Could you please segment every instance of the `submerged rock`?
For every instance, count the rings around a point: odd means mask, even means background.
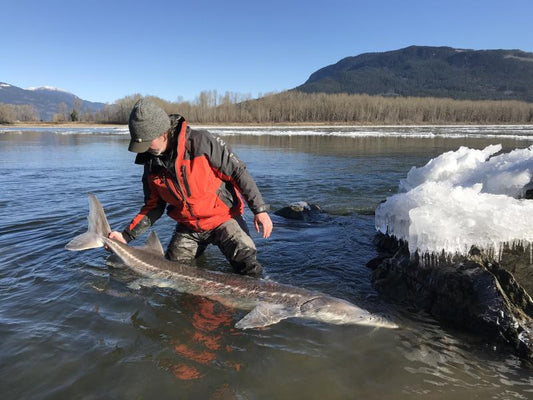
[[[438,320],[512,345],[520,356],[533,360],[533,301],[530,295],[532,284],[531,278],[530,253],[523,248],[505,248],[498,262],[475,248],[466,256],[448,257],[443,255],[422,257],[410,254],[407,243],[400,242],[389,236],[380,233],[376,237],[376,242],[380,255],[366,264],[372,271],[372,284],[382,294],[396,301],[412,305],[427,312]]]
[[[329,217],[328,214],[324,211],[317,205],[313,204],[309,204],[306,202],[302,201],[293,203],[274,212],[277,215],[285,218],[290,219],[298,220],[308,222],[322,222],[330,218]]]

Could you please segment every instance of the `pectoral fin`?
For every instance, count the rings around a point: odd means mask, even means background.
[[[239,329],[247,329],[265,327],[279,322],[284,319],[291,317],[295,315],[294,311],[287,307],[282,305],[269,304],[265,303],[260,303],[249,313],[246,316],[236,323],[235,327]]]

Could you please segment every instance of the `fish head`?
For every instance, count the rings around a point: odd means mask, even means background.
[[[346,301],[326,296],[320,296],[307,301],[300,306],[300,311],[303,317],[333,324],[353,324],[393,329],[398,328],[398,325],[380,316],[373,314]]]

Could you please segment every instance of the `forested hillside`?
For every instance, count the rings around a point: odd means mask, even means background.
[[[533,54],[517,50],[470,50],[439,47],[412,46],[403,49],[381,53],[367,53],[352,57],[347,57],[332,65],[324,67],[313,73],[305,83],[294,90],[308,93],[340,93],[414,97],[443,97],[457,99],[486,100],[519,100],[533,102]]]

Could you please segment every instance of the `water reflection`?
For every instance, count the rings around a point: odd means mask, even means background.
[[[503,151],[508,151],[518,147],[527,147],[533,143],[533,135],[529,139],[518,141],[513,138],[482,136],[484,137],[468,138],[463,137],[453,138],[441,136],[433,136],[429,138],[412,137],[348,137],[314,136],[308,137],[304,136],[232,135],[223,138],[228,144],[243,146],[256,146],[268,148],[283,152],[302,151],[313,154],[324,155],[332,155],[342,157],[375,156],[393,156],[402,155],[411,157],[422,155],[426,158],[433,158],[445,151],[455,150],[461,146],[465,146],[473,148],[483,148],[491,144],[502,144]]]

